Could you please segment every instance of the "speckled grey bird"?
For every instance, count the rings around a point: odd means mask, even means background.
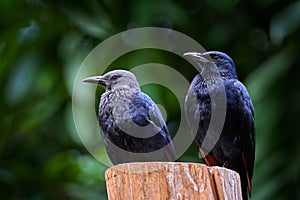
[[[163,161],[174,161],[176,158],[175,150],[173,146],[169,132],[161,113],[157,106],[149,96],[142,92],[134,74],[125,70],[114,70],[102,76],[96,76],[87,78],[83,80],[84,82],[95,83],[105,87],[106,91],[101,96],[99,106],[98,119],[101,130],[101,134],[109,157],[113,164],[132,162]]]
[[[248,200],[248,194],[251,198],[253,172],[255,153],[255,138],[254,115],[254,109],[249,95],[246,88],[238,79],[234,63],[232,59],[224,53],[216,51],[201,53],[190,52],[183,55],[192,60],[200,67],[201,73],[196,75],[192,82],[186,97],[185,106],[185,110],[188,123],[194,136],[194,140],[205,163],[210,166],[216,165],[225,167],[233,170],[239,173],[241,180],[243,200]],[[222,123],[219,128],[217,125],[212,125],[214,119]],[[217,114],[212,117],[212,109],[215,109]],[[206,147],[210,144],[214,144],[211,149]],[[222,111],[224,114],[222,117]]]

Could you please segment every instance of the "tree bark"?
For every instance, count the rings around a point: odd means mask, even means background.
[[[240,181],[239,174],[229,169],[218,167],[209,167],[205,165],[196,163],[163,162],[147,162],[143,163],[127,163],[114,166],[108,169],[105,174],[108,196],[109,200],[162,200],[169,199],[173,200],[194,199],[208,200],[215,199],[242,200]]]

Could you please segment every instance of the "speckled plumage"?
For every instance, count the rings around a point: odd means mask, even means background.
[[[114,70],[101,77],[102,82],[98,84],[105,85],[106,91],[102,95],[100,100],[98,118],[101,129],[101,134],[109,157],[113,164],[130,162],[163,161],[175,161],[175,152],[168,129],[158,108],[151,98],[140,90],[138,83],[132,73],[122,70]]]
[[[211,85],[211,93],[219,95],[225,87],[226,101],[226,116],[224,125],[220,137],[211,151],[205,156],[201,152],[204,162],[208,165],[214,165],[223,166],[236,171],[240,174],[242,187],[243,199],[248,200],[248,192],[251,196],[251,181],[253,174],[253,170],[255,154],[255,138],[254,115],[254,111],[252,103],[248,93],[245,87],[237,78],[234,64],[231,58],[225,54],[220,52],[209,52],[202,54],[186,54],[200,65],[202,69],[202,73],[195,76],[192,82],[186,98],[185,107],[187,119],[189,125],[195,137],[194,140],[198,147],[201,147],[211,121],[211,113],[212,105],[218,109],[222,109],[218,103],[219,99],[217,97],[214,105],[211,104],[211,97],[208,88],[208,81]],[[217,71],[210,71],[212,63],[214,63]],[[219,73],[221,82],[218,82],[214,73]],[[208,63],[202,63],[206,61],[203,58],[207,59]],[[205,75],[206,79],[203,78],[203,72]],[[223,84],[223,88],[218,84]],[[203,57],[198,59],[198,56]],[[210,75],[205,73],[211,73]]]

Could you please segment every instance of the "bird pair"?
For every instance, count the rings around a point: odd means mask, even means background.
[[[251,195],[253,170],[255,154],[255,140],[254,111],[252,103],[248,93],[244,85],[238,80],[234,62],[226,53],[214,51],[204,53],[199,53],[191,52],[183,54],[188,58],[193,60],[201,70],[201,74],[197,74],[193,80],[187,93],[185,103],[185,113],[188,124],[194,136],[194,140],[198,147],[204,163],[210,166],[214,165],[227,167],[239,173],[241,180],[243,199],[248,199],[248,194]],[[96,83],[106,87],[106,92],[102,94],[99,105],[99,109],[98,118],[102,136],[109,157],[114,164],[139,161],[143,162],[150,161],[176,161],[176,156],[175,149],[172,143],[170,134],[159,109],[150,97],[141,91],[138,82],[133,74],[124,70],[114,70],[102,76],[95,76],[84,79],[84,82]],[[212,118],[217,116],[217,120],[222,121],[222,112],[218,114],[220,110],[224,111],[224,119],[220,131],[216,128],[210,126]],[[212,144],[211,148],[206,149],[204,143]]]

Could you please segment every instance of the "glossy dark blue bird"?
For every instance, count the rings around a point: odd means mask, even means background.
[[[169,132],[161,113],[157,106],[149,96],[142,92],[136,78],[132,73],[125,70],[114,70],[102,76],[96,76],[87,78],[82,81],[86,82],[95,83],[105,87],[106,91],[101,96],[99,106],[98,119],[101,130],[101,134],[109,157],[113,164],[132,162],[163,161],[174,161],[176,158],[175,150],[173,146]]]
[[[188,123],[191,130],[194,135],[194,140],[198,147],[204,163],[210,166],[222,166],[233,170],[239,173],[241,180],[243,200],[248,200],[248,194],[251,198],[252,186],[252,180],[255,155],[255,137],[254,114],[254,109],[249,95],[246,88],[238,79],[234,63],[232,59],[224,53],[216,51],[209,51],[211,52],[201,53],[190,52],[183,55],[194,61],[200,69],[201,73],[196,75],[192,82],[186,97],[185,106],[185,110]],[[212,116],[212,111],[213,107],[217,110],[224,110],[224,124],[220,130],[220,134],[216,133],[217,127],[210,127]],[[206,140],[206,144],[214,144],[211,149],[205,149],[204,140]],[[221,116],[220,113],[213,117],[217,118]],[[214,96],[214,103],[212,100],[212,93]],[[222,101],[225,105],[222,108]],[[222,100],[222,94],[225,98]]]

